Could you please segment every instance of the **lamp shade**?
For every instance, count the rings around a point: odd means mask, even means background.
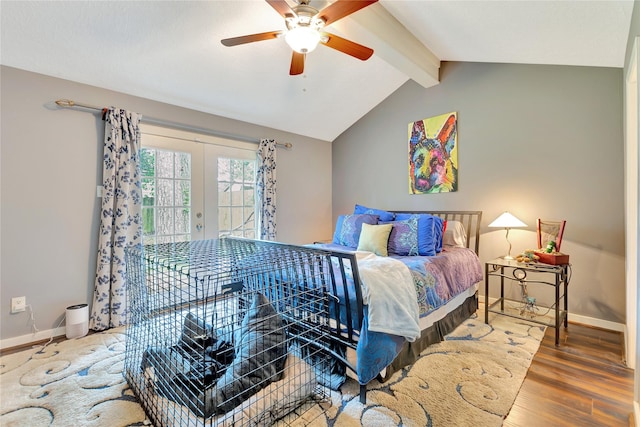
[[[487,226],[494,228],[509,228],[526,227],[527,225],[523,222],[508,212],[505,212],[502,214],[491,223]]]

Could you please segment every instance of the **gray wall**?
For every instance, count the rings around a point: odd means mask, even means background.
[[[483,222],[480,255],[482,261],[506,254],[507,246],[504,233],[486,226],[503,211],[508,210],[529,225],[526,229],[513,230],[510,235],[514,254],[536,246],[535,218],[568,220],[562,250],[571,256],[573,271],[569,295],[569,314],[622,323],[625,319],[623,159],[622,70],[607,68],[444,62],[441,69],[441,84],[426,90],[410,80],[337,139],[333,147],[333,217],[352,210],[354,203],[389,209],[432,209],[483,210]],[[408,191],[407,164],[407,123],[453,111],[458,112],[459,190],[454,194],[410,195]],[[529,291],[543,303],[551,296],[544,290]],[[519,289],[508,289],[514,295],[519,295]]]
[[[9,314],[11,297],[25,296],[34,310],[37,327],[43,332],[58,326],[67,305],[91,301],[96,260],[99,200],[96,196],[96,186],[101,182],[103,123],[97,116],[83,111],[58,109],[53,102],[62,97],[93,105],[107,106],[113,105],[135,111],[151,117],[254,138],[271,137],[294,144],[293,150],[278,150],[278,240],[302,244],[331,235],[331,144],[326,142],[126,95],[77,83],[44,76],[7,67],[1,67],[1,227],[0,338],[6,343],[19,338],[30,339],[31,327],[28,313]]]

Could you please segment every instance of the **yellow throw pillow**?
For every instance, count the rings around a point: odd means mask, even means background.
[[[393,226],[392,224],[374,225],[363,223],[357,249],[359,251],[368,251],[380,256],[388,256],[388,251],[387,247],[389,236]]]

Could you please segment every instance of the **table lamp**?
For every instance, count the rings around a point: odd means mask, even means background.
[[[493,228],[506,228],[506,239],[509,245],[508,255],[502,257],[506,260],[511,260],[515,259],[510,255],[512,246],[509,240],[509,231],[511,228],[526,227],[527,225],[517,218],[508,212],[505,212],[502,214],[491,223],[487,226]]]

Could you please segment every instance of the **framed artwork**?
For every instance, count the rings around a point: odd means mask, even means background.
[[[457,191],[458,183],[457,134],[457,113],[453,112],[410,123],[408,127],[409,162],[408,169],[410,194],[421,194],[451,192]]]

